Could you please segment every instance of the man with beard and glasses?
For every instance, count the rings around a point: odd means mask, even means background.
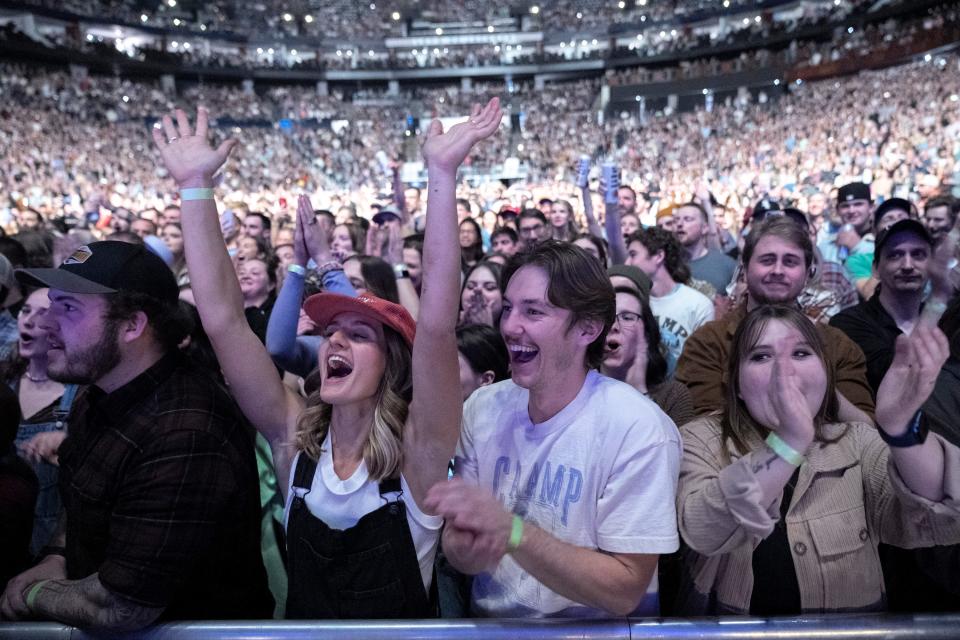
[[[721,319],[706,323],[687,339],[674,376],[690,390],[698,414],[722,410],[724,406],[723,383],[734,334],[748,312],[759,306],[767,304],[797,304],[811,271],[814,251],[809,232],[786,215],[766,218],[752,229],[745,242],[742,259],[747,292],[743,303],[732,309]],[[842,332],[821,322],[816,325],[824,340],[828,365],[834,370],[840,404],[840,416],[844,421],[863,420],[869,421],[874,407],[871,391],[867,383],[863,352]]]
[[[64,507],[61,525],[37,565],[9,582],[0,601],[0,615],[7,620],[44,619],[101,631],[132,631],[159,620],[258,618],[270,617],[273,606],[259,549],[260,519],[258,481],[252,434],[226,390],[181,357],[177,348],[185,333],[177,312],[178,290],[174,277],[162,260],[142,246],[106,240],[78,248],[58,269],[20,269],[16,275],[23,284],[49,287],[50,306],[40,323],[49,335],[48,375],[59,382],[90,385],[76,397],[70,417],[70,433],[59,449],[60,489]]]

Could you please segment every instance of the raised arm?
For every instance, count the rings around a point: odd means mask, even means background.
[[[498,98],[493,98],[482,110],[476,105],[468,122],[456,125],[444,134],[440,121],[434,120],[429,127],[423,151],[428,170],[428,193],[421,296],[421,309],[413,351],[413,394],[407,428],[403,441],[404,455],[403,471],[418,504],[423,505],[428,489],[435,483],[445,479],[448,462],[452,458],[459,436],[462,413],[462,405],[455,331],[458,313],[460,274],[460,253],[455,201],[457,169],[475,144],[491,135],[498,129],[502,116]]]
[[[584,212],[588,225],[588,232],[595,237],[600,239],[604,238],[603,230],[596,218],[593,207],[592,196],[589,186],[581,188],[581,196],[584,208]]]
[[[934,388],[939,372],[949,356],[949,345],[946,337],[939,329],[920,322],[910,336],[902,335],[897,338],[894,359],[878,390],[876,416],[877,428],[893,437],[902,436],[907,432],[915,416]],[[945,460],[943,446],[938,438],[928,437],[923,443],[905,447],[890,446],[890,453],[897,470],[907,487],[916,494],[933,502],[938,502],[944,499],[944,486]]]
[[[275,363],[285,370],[305,378],[317,364],[317,352],[313,341],[298,339],[297,327],[304,288],[305,270],[310,259],[324,268],[324,289],[329,290],[328,284],[336,275],[347,290],[337,289],[337,293],[355,296],[355,291],[343,275],[342,267],[338,263],[334,264],[327,240],[329,232],[325,218],[315,218],[309,198],[301,194],[298,203],[294,247],[294,261],[303,271],[293,270],[288,272],[269,319],[266,337],[266,346]]]
[[[605,219],[604,223],[608,242],[610,249],[610,260],[612,265],[625,264],[627,256],[626,246],[621,227],[620,210],[616,186],[605,185]]]
[[[695,196],[706,213],[708,226],[707,239],[707,247],[714,248],[722,251],[722,247],[719,235],[719,230],[716,221],[711,201],[709,188],[707,182],[703,181],[698,184]]]
[[[162,127],[154,127],[153,137],[164,164],[180,190],[185,254],[198,311],[234,397],[247,417],[272,445],[287,440],[294,427],[303,402],[284,387],[267,352],[247,323],[243,311],[243,300],[232,263],[224,245],[215,202],[212,196],[214,177],[237,142],[229,139],[215,149],[207,141],[208,113],[204,107],[198,107],[195,132],[190,126],[186,112],[176,110],[176,126],[170,116],[163,116]]]

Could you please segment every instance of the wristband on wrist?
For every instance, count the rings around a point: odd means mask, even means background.
[[[512,525],[510,536],[507,543],[507,552],[509,553],[517,550],[521,543],[523,535],[524,526],[524,522],[521,515],[513,514]]]
[[[403,265],[394,265],[393,269],[395,274],[396,279],[400,279],[409,278],[410,274],[407,268]]]
[[[287,271],[290,273],[296,274],[302,277],[304,277],[306,273],[306,269],[302,266],[296,263],[292,263],[287,267]]]
[[[65,557],[66,553],[65,547],[61,546],[52,545],[48,545],[41,548],[39,555],[41,559],[51,555],[57,555]]]
[[[885,431],[882,425],[877,424],[877,430],[881,439],[891,447],[902,448],[923,444],[928,436],[929,429],[924,419],[922,410],[918,410],[911,419],[906,431],[902,434],[898,436],[892,436]]]
[[[180,190],[180,195],[181,201],[208,200],[214,200],[214,190],[211,188],[185,188]]]
[[[342,270],[343,266],[341,262],[337,260],[331,260],[324,263],[317,265],[315,269],[321,281],[328,272],[338,270]]]
[[[34,584],[29,590],[25,599],[28,609],[33,610],[34,608],[35,601],[40,591],[49,580],[43,580]]]
[[[768,446],[781,458],[793,466],[799,466],[805,461],[805,457],[784,441],[774,432],[770,432],[765,441]]]

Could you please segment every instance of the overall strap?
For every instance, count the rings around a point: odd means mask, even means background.
[[[398,493],[402,494],[402,485],[399,477],[393,478],[385,478],[380,481],[379,486],[379,492],[382,497],[389,493]]]
[[[79,385],[73,384],[68,384],[65,387],[58,406],[54,411],[55,416],[59,419],[65,419],[69,414],[72,403],[79,388]]]
[[[302,496],[310,491],[317,466],[317,462],[307,455],[305,451],[301,451],[298,457],[297,464],[294,473],[293,488],[303,490]]]

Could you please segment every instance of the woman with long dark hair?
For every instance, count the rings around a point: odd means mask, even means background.
[[[680,534],[689,549],[684,561],[688,583],[678,602],[679,615],[732,613],[764,616],[845,611],[877,611],[885,609],[885,589],[877,548],[878,543],[910,548],[960,543],[960,450],[935,433],[927,433],[920,408],[931,391],[949,350],[945,336],[937,329],[921,325],[896,340],[896,354],[877,394],[876,425],[838,422],[836,383],[831,367],[826,366],[824,342],[812,322],[795,307],[762,305],[748,314],[735,333],[725,381],[726,406],[722,414],[699,418],[682,429],[684,449],[677,499]]]
[[[575,218],[573,207],[569,201],[560,199],[553,202],[548,218],[550,233],[550,237],[557,240],[571,242],[578,237],[580,231]]]
[[[183,111],[177,111],[177,124],[167,115],[153,135],[167,169],[186,195],[182,200],[187,259],[199,312],[231,389],[245,415],[270,444],[280,486],[285,494],[289,579],[288,618],[421,618],[436,613],[430,593],[441,519],[422,510],[428,488],[447,477],[447,467],[458,441],[462,407],[455,334],[459,261],[455,199],[456,171],[473,146],[496,131],[502,114],[496,98],[483,109],[475,106],[470,120],[444,133],[439,120],[431,123],[423,149],[431,187],[424,244],[423,307],[419,330],[403,307],[367,294],[354,298],[322,292],[306,300],[305,309],[325,337],[319,352],[319,387],[307,400],[283,386],[269,357],[243,319],[240,293],[220,234],[216,205],[212,197],[213,178],[236,143],[228,140],[215,149],[206,141],[207,111],[199,108],[195,133]]]
[[[629,384],[652,400],[679,426],[693,419],[695,414],[690,393],[682,383],[667,379],[667,362],[664,354],[665,348],[661,342],[659,327],[649,305],[649,297],[631,287],[616,287],[617,312],[616,319],[607,336],[605,357],[601,369],[603,374]]]
[[[476,264],[467,271],[461,290],[459,322],[461,326],[472,324],[483,324],[493,327],[498,327],[502,308],[501,273],[501,266],[495,262],[483,261]]]
[[[462,258],[462,262],[464,270],[474,266],[482,259],[484,252],[481,227],[473,218],[466,218],[459,224],[459,241],[461,249]]]

